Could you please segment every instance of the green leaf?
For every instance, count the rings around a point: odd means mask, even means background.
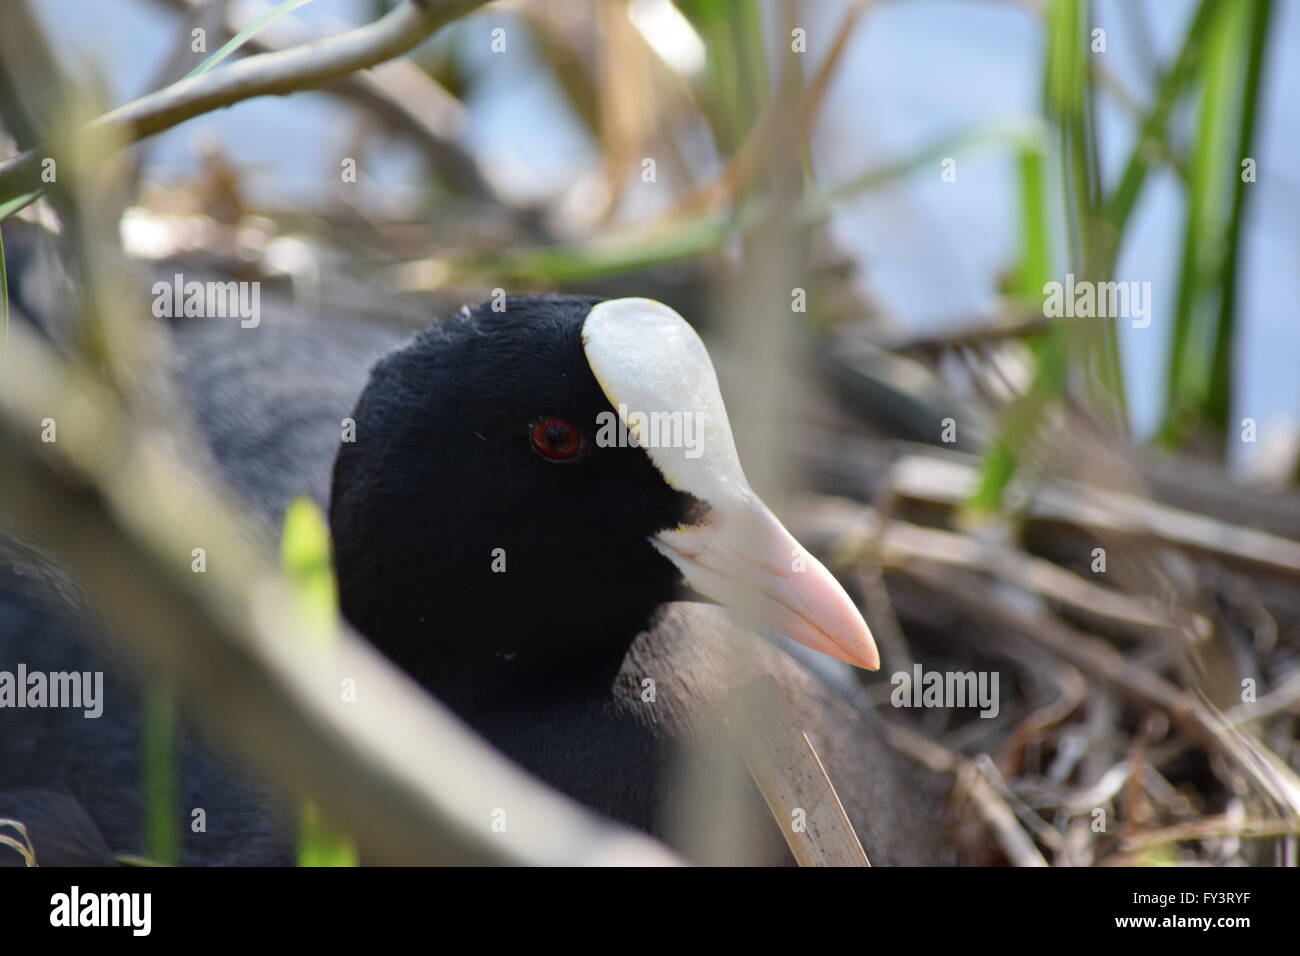
[[[1104,215],[1111,244],[1104,267],[1106,273],[1111,270],[1130,215],[1154,161],[1155,145],[1165,141],[1169,120],[1177,103],[1189,87],[1202,52],[1204,40],[1216,6],[1214,0],[1202,0],[1190,24],[1174,63],[1162,76],[1157,86],[1155,101],[1140,124],[1137,138],[1117,185],[1106,201]]]
[[[298,866],[303,867],[356,867],[359,862],[359,855],[353,842],[334,829],[322,816],[319,810],[313,802],[307,801],[301,810],[298,849]]]
[[[1018,158],[1020,196],[1021,250],[1016,289],[1017,298],[1030,307],[1041,310],[1045,285],[1052,279],[1052,251],[1047,212],[1044,149],[1039,145],[1022,148]]]
[[[756,123],[768,98],[766,56],[763,40],[762,12],[756,0],[684,0],[676,4],[703,39],[707,50],[707,74],[702,92],[703,106],[722,155],[734,155]]]
[[[146,690],[143,703],[144,745],[144,777],[146,802],[145,855],[165,866],[176,865],[179,853],[175,761],[176,713],[175,697],[168,685],[157,685]]]
[[[1217,5],[1205,39],[1205,48],[1197,73],[1202,87],[1196,141],[1189,168],[1187,212],[1166,384],[1166,414],[1158,440],[1167,446],[1177,445],[1200,426],[1209,425],[1222,435],[1226,427],[1230,388],[1229,376],[1234,338],[1236,277],[1246,185],[1241,178],[1240,161],[1249,151],[1256,121],[1256,108],[1271,2]]]
[[[332,566],[330,536],[327,521],[318,507],[311,500],[301,497],[292,501],[286,511],[281,542],[281,562],[293,588],[297,607],[303,622],[313,634],[325,641],[332,634],[337,616],[337,594]]]
[[[43,184],[41,187],[15,197],[0,204],[0,222],[17,213],[41,197],[46,191],[48,187]]]
[[[320,509],[307,498],[299,497],[292,501],[286,511],[281,542],[281,562],[294,594],[300,621],[316,643],[316,652],[327,653],[335,631],[338,613],[337,591],[331,557],[331,539],[327,521]],[[317,806],[309,800],[300,809],[298,845],[298,866],[357,866],[358,855],[354,844],[323,818]]]
[[[263,14],[238,33],[234,37],[192,70],[182,79],[189,79],[206,73],[229,57],[259,32],[271,23],[313,1],[311,0],[283,0],[285,1]]]
[[[1055,0],[1048,9],[1043,111],[1057,131],[1073,270],[1090,279],[1098,221],[1097,160],[1094,147],[1092,73],[1088,55],[1088,4],[1083,0]],[[977,520],[1001,510],[1005,493],[1019,471],[1050,411],[1062,402],[1068,383],[1066,330],[1056,325],[1030,340],[1035,374],[1028,390],[1005,411],[998,434],[984,454],[975,489],[963,507],[963,519]],[[1033,308],[1042,309],[1044,286],[1053,274],[1046,190],[1045,149],[1028,143],[1019,154],[1021,233],[1020,271],[1015,289],[1017,297]],[[1122,406],[1123,398],[1118,379],[1118,356],[1103,343],[1102,361],[1111,367],[1103,379],[1114,401]]]
[[[1272,0],[1258,0],[1250,6],[1250,30],[1248,40],[1242,42],[1248,47],[1245,81],[1241,91],[1235,152],[1230,159],[1228,172],[1235,172],[1225,245],[1226,259],[1221,270],[1222,286],[1219,296],[1219,312],[1212,349],[1209,382],[1205,402],[1205,412],[1210,421],[1222,432],[1227,429],[1231,390],[1231,373],[1236,331],[1238,274],[1243,241],[1242,226],[1249,185],[1242,176],[1241,161],[1251,155],[1259,110],[1259,94],[1273,5]]]

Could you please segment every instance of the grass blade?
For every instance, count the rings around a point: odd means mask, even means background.
[[[13,849],[21,855],[26,867],[36,867],[38,863],[26,826],[20,821],[8,818],[0,818],[0,829],[7,828],[13,829],[18,833],[18,837],[12,837],[5,833],[0,833],[0,845],[7,846]]]
[[[1176,105],[1188,88],[1195,74],[1215,7],[1213,0],[1202,0],[1190,24],[1179,52],[1169,70],[1165,72],[1158,84],[1155,102],[1142,121],[1137,138],[1118,183],[1106,201],[1104,215],[1109,240],[1103,265],[1106,272],[1111,272],[1130,215],[1152,165],[1153,144],[1165,141],[1169,120]]]
[[[0,222],[19,212],[38,199],[46,192],[47,187],[43,185],[41,187],[17,196],[0,204]]]
[[[1091,72],[1085,54],[1088,35],[1087,4],[1081,0],[1055,0],[1048,12],[1047,60],[1044,72],[1044,113],[1056,128],[1060,145],[1062,180],[1066,187],[1066,212],[1072,263],[1085,275],[1096,223],[1097,179],[1095,152],[1091,147]],[[1000,510],[1005,492],[1018,472],[1026,449],[1034,442],[1049,411],[1061,400],[1067,386],[1067,350],[1063,328],[1053,327],[1030,343],[1036,369],[1029,389],[1006,412],[998,434],[984,454],[976,487],[963,509],[964,518],[975,521]],[[1052,275],[1052,252],[1046,198],[1045,154],[1042,150],[1022,149],[1019,160],[1021,235],[1021,259],[1015,294],[1033,308],[1042,309],[1044,286]]]
[[[229,57],[265,27],[284,16],[314,0],[286,0],[256,19],[187,74],[183,79],[189,79],[206,73]]]
[[[338,615],[337,588],[332,566],[330,536],[327,521],[317,506],[305,497],[292,501],[286,512],[281,544],[281,562],[294,590],[302,629],[316,644],[320,653],[329,653]],[[304,867],[357,866],[358,854],[354,844],[327,821],[313,801],[306,801],[300,809],[297,865]]]
[[[144,737],[144,776],[146,800],[145,856],[161,865],[172,866],[178,862],[177,813],[177,796],[175,771],[176,703],[170,687],[155,686],[145,691],[143,707]]]
[[[1240,237],[1230,234],[1233,210],[1240,201],[1229,186],[1235,178],[1240,193],[1239,159],[1243,136],[1253,135],[1253,106],[1241,102],[1252,82],[1248,74],[1243,76],[1239,65],[1255,50],[1248,69],[1256,72],[1262,63],[1268,4],[1217,4],[1200,64],[1201,95],[1196,140],[1189,169],[1187,211],[1166,385],[1166,414],[1158,439],[1167,446],[1177,446],[1207,423],[1221,433],[1226,421],[1234,303],[1225,297],[1230,283],[1235,292],[1235,280],[1227,277],[1228,264],[1237,262],[1229,253]],[[1221,367],[1217,410],[1211,395],[1215,366]],[[1265,18],[1263,24],[1254,19],[1257,14]]]
[[[1238,274],[1242,243],[1242,229],[1248,186],[1239,164],[1246,157],[1251,155],[1258,118],[1261,82],[1273,5],[1272,0],[1257,0],[1249,6],[1251,20],[1246,75],[1240,97],[1239,122],[1235,159],[1238,164],[1232,197],[1226,240],[1226,259],[1223,266],[1217,326],[1213,347],[1205,411],[1210,421],[1222,431],[1227,429],[1231,390],[1230,378],[1235,339]]]
[[[9,331],[9,307],[7,271],[2,231],[0,231],[0,363],[4,360],[7,351]]]

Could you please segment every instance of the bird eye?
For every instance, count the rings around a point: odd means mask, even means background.
[[[546,418],[537,422],[531,427],[530,436],[533,447],[541,455],[551,461],[563,461],[572,459],[584,450],[585,444],[584,436],[578,428],[566,421],[556,418]]]

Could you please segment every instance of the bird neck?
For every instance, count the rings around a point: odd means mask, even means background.
[[[463,705],[481,705],[487,697],[518,703],[521,697],[529,698],[602,693],[607,690],[620,670],[630,646],[661,615],[660,607],[630,609],[598,620],[571,620],[541,627],[534,615],[527,622],[507,613],[470,607],[465,614],[450,608],[436,616],[422,615],[420,620],[392,627],[353,621],[360,631],[428,690],[457,710]]]

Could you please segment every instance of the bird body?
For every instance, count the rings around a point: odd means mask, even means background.
[[[580,691],[510,693],[520,686],[509,676],[475,701],[452,704],[469,723],[510,758],[551,785],[601,813],[655,835],[694,859],[700,834],[726,828],[732,815],[747,820],[742,845],[726,848],[726,860],[765,864],[792,863],[783,836],[749,777],[726,722],[735,692],[762,677],[774,678],[798,735],[806,731],[830,773],[855,829],[876,865],[934,865],[945,859],[933,825],[939,806],[932,782],[915,773],[890,751],[876,724],[833,693],[787,654],[740,628],[716,607],[677,601],[631,642],[612,679],[595,681]],[[715,794],[720,780],[731,787]]]
[[[182,321],[175,329],[181,385],[195,406],[195,420],[227,481],[274,522],[294,495],[307,494],[329,508],[342,610],[356,628],[510,759],[593,810],[693,851],[692,833],[743,809],[749,825],[737,861],[789,862],[783,838],[752,784],[740,777],[739,804],[712,803],[708,783],[720,759],[740,768],[724,719],[732,692],[762,675],[775,678],[798,725],[817,749],[874,863],[934,863],[942,859],[931,795],[883,741],[870,715],[860,714],[778,649],[736,622],[766,626],[832,656],[873,667],[876,655],[866,625],[834,579],[796,543],[747,487],[707,355],[686,322],[656,302],[551,296],[508,299],[501,313],[484,304],[395,346],[392,335],[347,323],[264,320],[256,331]],[[111,752],[71,754],[76,742],[66,726],[0,769],[0,816],[5,794],[43,779],[67,788],[102,828],[115,852],[138,852],[138,797],[107,798],[106,790],[135,791],[134,780],[114,780],[110,757],[139,731],[131,721]],[[220,849],[191,839],[189,862],[287,862],[282,813],[256,783],[232,777],[225,762],[199,742],[186,799],[237,803],[245,829]],[[626,414],[632,410],[703,413],[706,448],[700,457],[687,448],[595,443],[596,415]],[[0,725],[0,754],[14,747],[14,721]],[[694,595],[727,604],[739,617],[680,597]],[[0,632],[0,650],[14,651],[12,636]]]

